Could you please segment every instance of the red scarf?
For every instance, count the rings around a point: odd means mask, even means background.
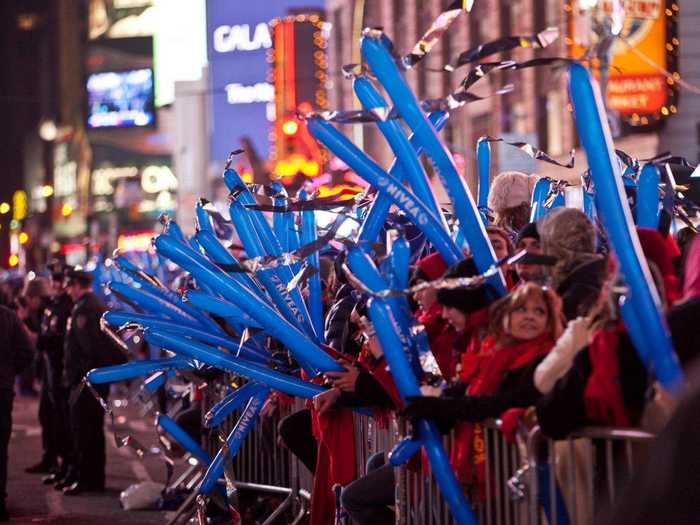
[[[346,485],[357,478],[355,455],[355,437],[352,411],[348,409],[330,410],[319,416],[311,400],[307,400],[306,405],[311,411],[313,433],[318,442],[318,451],[312,492],[310,525],[326,525],[334,522],[335,512],[335,496],[333,489],[334,484]],[[351,357],[339,353],[324,345],[324,349],[336,359],[341,358],[352,361]],[[322,378],[314,378],[312,382],[320,382]],[[302,370],[302,378],[309,379]]]
[[[462,355],[462,370],[459,377],[469,384],[466,395],[491,395],[497,392],[506,373],[522,367],[549,352],[554,343],[549,333],[534,339],[502,348],[496,348],[495,340],[490,336],[482,341],[479,353],[466,353]],[[483,427],[480,423],[465,422],[457,425],[454,446],[451,452],[451,462],[460,482],[469,485],[477,485],[477,497],[483,498],[486,480],[485,469],[486,460]]]
[[[632,419],[624,404],[620,382],[620,368],[617,350],[619,339],[619,335],[625,328],[619,324],[614,327],[598,331],[594,334],[588,350],[591,363],[592,372],[586,384],[583,397],[586,415],[589,420],[594,423],[608,426],[629,427]]]

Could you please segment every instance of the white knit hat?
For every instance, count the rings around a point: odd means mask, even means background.
[[[497,175],[491,183],[488,199],[488,207],[494,212],[499,213],[508,208],[512,208],[525,203],[530,205],[532,192],[539,176],[535,174],[529,175],[516,171],[506,171]]]

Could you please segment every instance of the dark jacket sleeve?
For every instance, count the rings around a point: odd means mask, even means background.
[[[492,395],[465,396],[460,413],[460,418],[469,421],[481,421],[491,418],[498,418],[502,413],[511,408],[523,408],[531,406],[537,402],[541,395],[534,385],[534,371],[540,360],[508,373],[498,392]]]
[[[343,392],[338,402],[340,406],[348,408],[363,406],[369,407],[386,408],[394,408],[392,400],[379,381],[375,379],[373,375],[365,370],[361,370],[355,385],[355,392],[351,393],[347,392]]]
[[[14,367],[17,373],[20,373],[31,364],[34,354],[32,346],[22,326],[22,323],[15,313],[10,313],[10,324],[9,335],[10,337],[9,346],[12,350],[13,360]]]
[[[562,439],[585,423],[585,411],[583,395],[588,379],[591,373],[591,365],[588,353],[584,348],[576,357],[569,372],[557,382],[551,392],[544,396],[537,402],[536,407],[539,425],[544,434],[553,439]]]

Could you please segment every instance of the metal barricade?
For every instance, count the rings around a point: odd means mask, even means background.
[[[633,473],[653,435],[643,431],[628,429],[584,428],[562,441],[553,441],[545,437],[538,427],[518,433],[515,443],[508,443],[494,421],[483,424],[485,455],[485,485],[481,501],[473,501],[473,511],[481,525],[592,525],[598,511],[614,502],[621,485]],[[283,503],[271,518],[279,517],[284,510],[293,507],[293,523],[299,523],[308,512],[313,478],[303,464],[278,443],[277,425],[283,417],[304,408],[303,400],[296,400],[290,407],[279,407],[275,417],[265,417],[245,440],[234,460],[236,481],[240,488],[272,493],[285,497]],[[402,525],[441,525],[454,523],[437,485],[431,475],[409,469],[405,465],[395,469],[396,489],[395,509],[398,523]],[[368,459],[377,452],[388,453],[406,432],[405,421],[390,418],[387,428],[382,427],[372,418],[354,413],[357,477],[365,476]],[[213,456],[220,447],[219,432],[226,435],[236,422],[238,414],[232,414],[216,432],[212,432],[206,440],[205,447]],[[218,400],[216,388],[208,389],[203,404],[203,414]],[[456,438],[452,434],[445,437],[445,448],[449,453]]]
[[[535,427],[530,433],[528,444],[530,472],[530,501],[531,523],[537,523],[546,518],[549,525],[590,525],[597,522],[596,515],[614,503],[619,491],[632,476],[637,465],[645,459],[649,446],[655,435],[640,430],[590,427],[581,429],[562,441],[552,441],[542,435],[539,428]]]
[[[480,524],[497,525],[503,524],[512,525],[526,524],[528,513],[522,498],[514,497],[514,489],[508,485],[511,477],[523,466],[527,459],[524,453],[524,440],[521,440],[520,445],[508,443],[493,422],[486,422],[484,426],[485,462],[485,492],[481,501],[473,502],[472,508]],[[449,510],[433,477],[421,472],[414,472],[403,466],[401,470],[400,479],[405,479],[405,493],[397,496],[405,502],[405,508],[399,514],[399,522],[408,525],[433,525],[454,523],[450,515]],[[452,448],[455,438],[453,433],[444,438],[444,445],[448,453]]]

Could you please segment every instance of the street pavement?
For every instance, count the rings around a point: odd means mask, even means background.
[[[133,450],[127,447],[117,448],[109,424],[109,418],[105,418],[107,424],[107,490],[103,493],[93,493],[69,497],[41,483],[42,475],[24,473],[25,468],[36,463],[41,457],[41,437],[37,417],[37,400],[17,396],[15,400],[13,415],[13,429],[9,452],[8,507],[13,524],[89,525],[164,524],[168,521],[165,511],[125,511],[120,507],[119,493],[131,485],[145,480],[165,483],[166,471],[164,462],[156,456],[147,456],[142,460],[138,458]],[[156,445],[157,436],[150,422],[153,418],[141,418],[134,406],[116,412],[119,436],[128,433],[145,446]]]

